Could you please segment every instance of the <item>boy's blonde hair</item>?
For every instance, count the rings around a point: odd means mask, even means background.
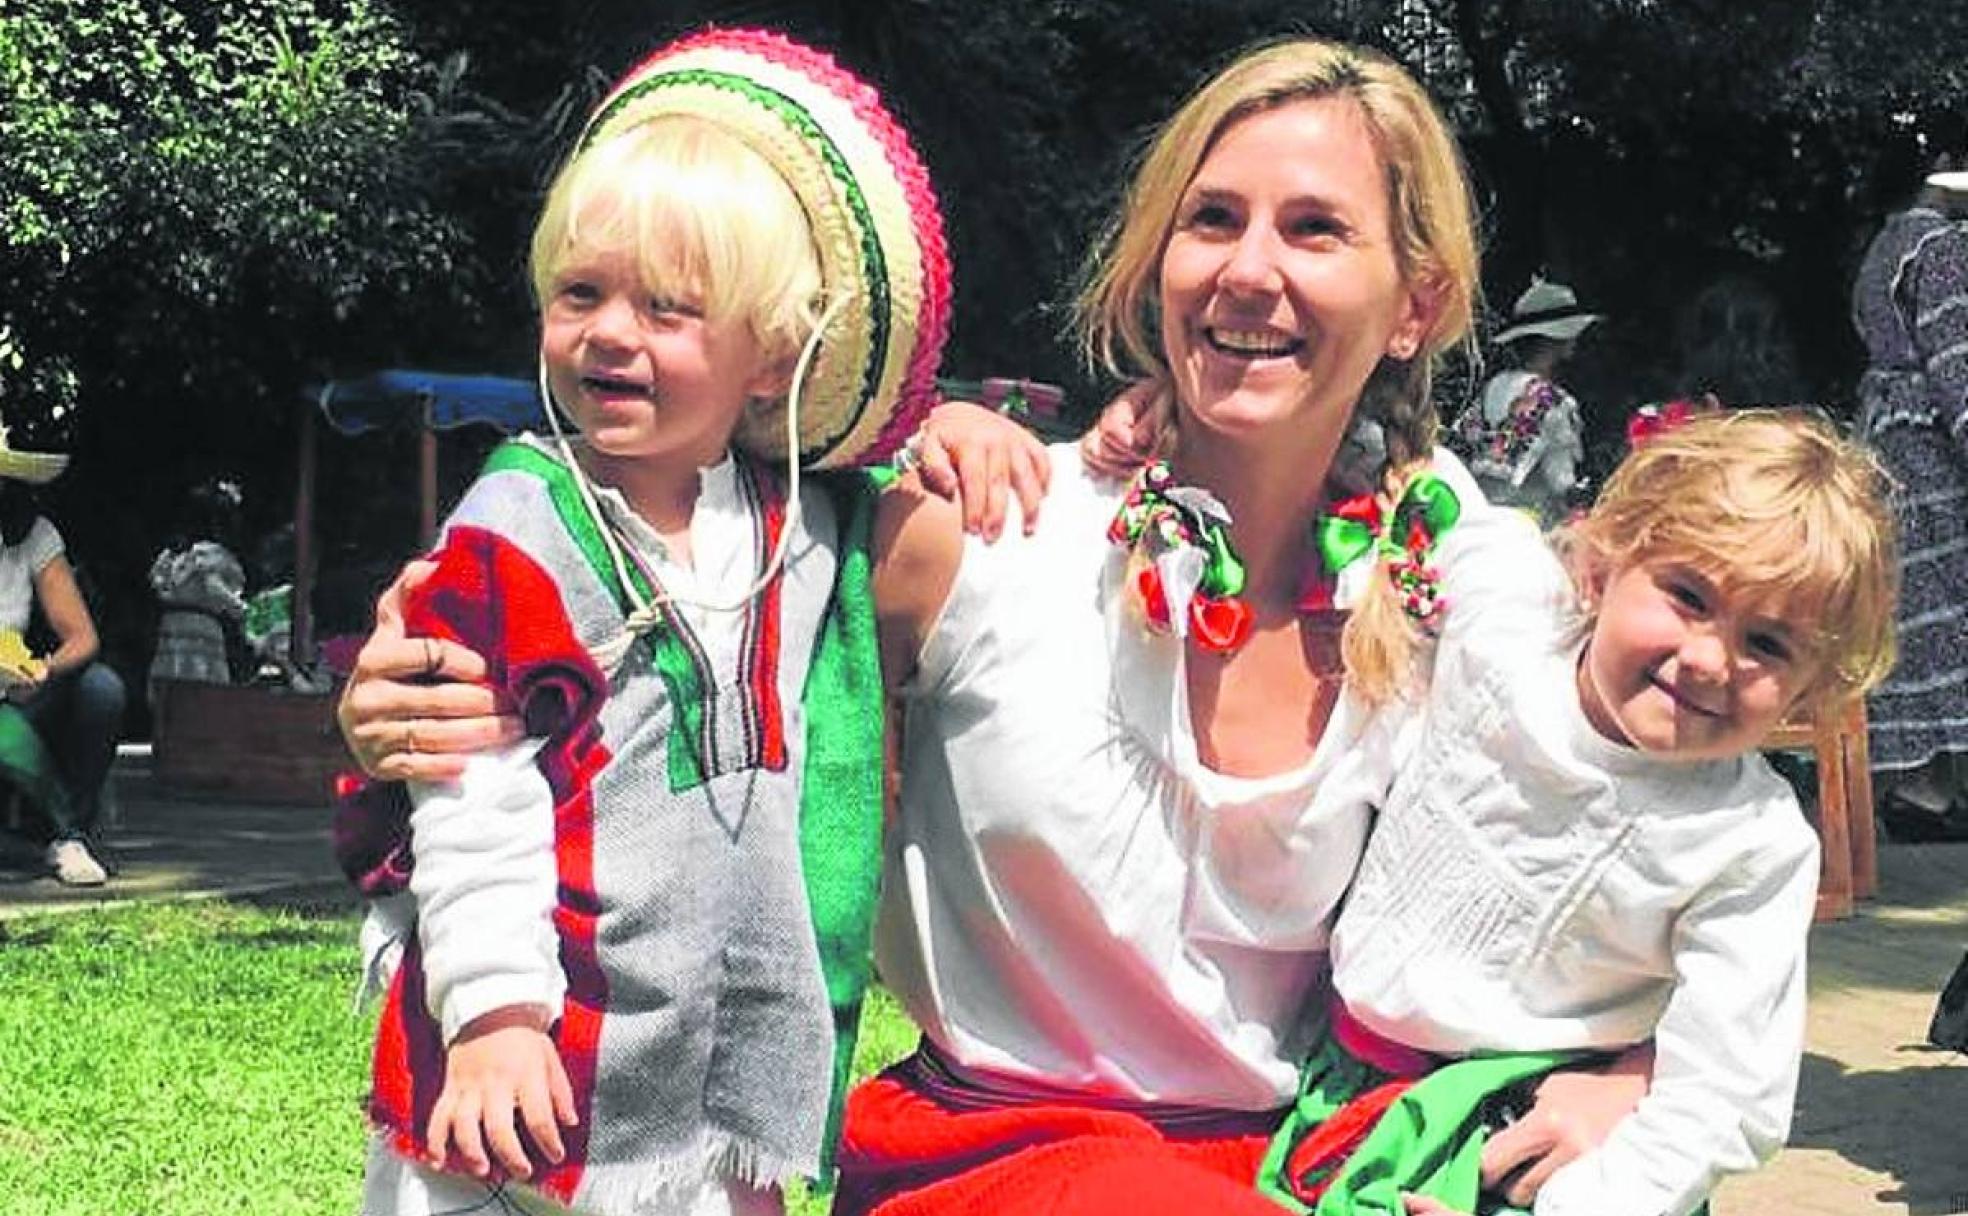
[[[1747,409],[1702,414],[1645,440],[1613,473],[1590,512],[1558,538],[1588,605],[1608,574],[1639,561],[1682,561],[1729,588],[1775,607],[1773,614],[1792,624],[1817,670],[1799,696],[1798,707],[1823,714],[1865,694],[1887,675],[1895,659],[1893,615],[1897,592],[1896,528],[1889,504],[1890,479],[1868,448],[1842,436],[1821,416],[1804,410]]]
[[[671,114],[636,122],[578,148],[557,174],[535,228],[531,244],[530,275],[537,307],[545,311],[557,276],[570,261],[600,253],[628,253],[638,261],[644,287],[652,297],[694,303],[713,321],[741,321],[750,329],[768,363],[792,363],[815,326],[822,284],[811,229],[801,204],[777,169],[720,124],[685,114]]]
[[[1147,408],[1160,424],[1160,455],[1173,451],[1174,407],[1159,329],[1158,272],[1183,194],[1222,132],[1240,118],[1299,101],[1331,97],[1352,100],[1366,123],[1384,170],[1395,256],[1404,283],[1429,289],[1437,311],[1413,359],[1384,361],[1363,390],[1360,407],[1384,425],[1390,461],[1396,465],[1431,452],[1438,424],[1431,397],[1432,368],[1444,352],[1468,340],[1478,288],[1478,260],[1470,190],[1457,143],[1425,90],[1396,62],[1367,49],[1316,39],[1292,39],[1250,50],[1205,83],[1161,129],[1139,164],[1121,207],[1091,255],[1076,310],[1083,351],[1090,363],[1122,378],[1147,376],[1157,387]]]

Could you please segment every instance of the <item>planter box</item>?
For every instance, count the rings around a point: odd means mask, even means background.
[[[229,800],[326,806],[331,799],[334,774],[356,767],[342,742],[334,717],[336,693],[312,694],[267,687],[168,682],[162,688],[154,736],[154,779],[165,791],[197,794]]]

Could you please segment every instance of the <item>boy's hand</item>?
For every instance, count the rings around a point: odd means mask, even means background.
[[[469,1022],[447,1051],[445,1084],[432,1109],[428,1138],[431,1165],[442,1169],[453,1149],[473,1177],[489,1178],[494,1163],[510,1177],[525,1181],[533,1171],[517,1129],[519,1122],[547,1162],[558,1164],[566,1157],[559,1127],[579,1124],[571,1087],[556,1048],[546,1033],[547,1013],[535,1006],[514,1006],[495,1010]]]
[[[1044,444],[1025,427],[978,404],[947,400],[930,413],[914,440],[915,466],[924,489],[960,505],[964,530],[993,542],[1001,534],[1007,506],[1007,487],[1019,497],[1026,535],[1035,530],[1041,503],[1049,485],[1050,467]]]
[[[1484,1190],[1500,1194],[1514,1206],[1529,1207],[1541,1187],[1558,1169],[1601,1145],[1617,1123],[1630,1115],[1647,1092],[1654,1056],[1651,1042],[1627,1049],[1610,1064],[1596,1071],[1564,1070],[1551,1073],[1538,1085],[1532,1112],[1491,1135],[1482,1149],[1480,1170]]]
[[[461,776],[468,755],[509,745],[523,736],[523,725],[515,714],[505,712],[495,691],[484,683],[488,672],[483,657],[463,646],[437,639],[407,637],[403,621],[404,597],[433,573],[434,564],[415,560],[404,569],[377,602],[375,630],[362,647],[336,712],[345,742],[359,765],[370,775],[387,780],[451,781]]]
[[[1152,386],[1145,381],[1126,388],[1104,409],[1093,427],[1081,439],[1079,444],[1082,461],[1090,471],[1112,478],[1127,478],[1154,456],[1155,429],[1148,419],[1146,407]]]

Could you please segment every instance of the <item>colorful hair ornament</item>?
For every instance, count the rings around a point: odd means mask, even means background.
[[[1333,587],[1342,569],[1370,553],[1386,560],[1388,574],[1402,609],[1424,627],[1434,628],[1447,604],[1440,595],[1440,573],[1426,562],[1436,543],[1460,519],[1461,505],[1452,488],[1436,474],[1424,472],[1409,480],[1391,514],[1383,511],[1375,495],[1360,495],[1337,502],[1315,525],[1315,539],[1325,577],[1308,586],[1300,600],[1301,612],[1327,610],[1333,606]]]
[[[1220,654],[1235,650],[1248,638],[1254,614],[1242,598],[1247,572],[1228,540],[1229,511],[1209,491],[1177,484],[1166,461],[1155,461],[1143,467],[1135,476],[1107,533],[1110,541],[1140,555],[1146,563],[1137,577],[1137,588],[1150,625],[1181,638],[1194,637],[1200,647]]]
[[[1697,408],[1694,403],[1686,399],[1676,399],[1664,403],[1643,405],[1637,408],[1629,418],[1626,427],[1626,436],[1630,448],[1637,448],[1657,434],[1678,427],[1690,419]]]

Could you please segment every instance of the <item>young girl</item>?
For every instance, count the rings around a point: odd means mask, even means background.
[[[500,448],[448,521],[431,576],[410,595],[411,631],[472,646],[524,716],[530,741],[467,761],[460,782],[413,787],[412,866],[388,848],[360,853],[358,811],[339,822],[346,857],[382,891],[407,871],[414,908],[378,1031],[370,1112],[381,1132],[369,1159],[363,1212],[428,1214],[486,1208],[603,1213],[777,1211],[784,1179],[819,1173],[830,1145],[861,997],[879,849],[882,719],[867,560],[869,500],[864,484],[802,485],[800,468],[881,456],[922,417],[947,324],[948,268],[934,196],[913,150],[869,89],[819,54],[770,34],[722,31],[692,37],[653,54],[610,93],[552,186],[531,245],[544,389],[580,432],[578,442],[523,439]]]
[[[1892,662],[1893,534],[1881,471],[1865,451],[1806,414],[1749,410],[1698,416],[1647,439],[1614,474],[1592,511],[1563,537],[1564,565],[1518,513],[1474,504],[1433,544],[1455,512],[1426,478],[1411,483],[1378,541],[1406,595],[1371,591],[1349,625],[1349,659],[1361,690],[1382,700],[1394,775],[1332,941],[1336,1000],[1326,1040],[1305,1067],[1299,1100],[1266,1161],[1263,1188],[1302,1211],[1399,1213],[1402,1193],[1418,1193],[1414,1211],[1475,1211],[1477,1153],[1513,1086],[1570,1058],[1652,1039],[1656,1053],[1650,1092],[1600,1147],[1552,1174],[1535,1199],[1538,1216],[1689,1213],[1724,1176],[1767,1160],[1787,1135],[1802,1046],[1805,942],[1818,874],[1817,844],[1790,791],[1756,749],[1791,712],[1831,713],[1878,682]],[[1426,690],[1404,688],[1402,607],[1439,627]]]

